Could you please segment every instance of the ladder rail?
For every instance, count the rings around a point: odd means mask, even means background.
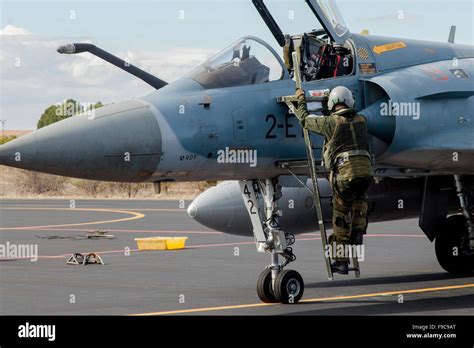
[[[321,200],[319,190],[318,178],[314,162],[313,152],[311,146],[308,146],[309,138],[309,131],[306,129],[303,130],[304,134],[305,142],[307,144],[306,149],[308,155],[309,161],[310,174],[312,179],[313,193],[314,197],[315,205],[321,237],[323,249],[323,254],[327,270],[328,279],[331,280],[333,279],[333,275],[329,257],[326,256],[328,240],[327,237],[327,233],[324,221],[321,204]]]
[[[314,153],[309,132],[306,128],[303,128],[303,132],[309,167],[313,190],[312,189],[314,203],[319,225],[323,250],[323,255],[327,272],[328,279],[333,280],[334,278],[330,261],[330,257],[326,255],[328,248],[328,242],[327,233],[325,225],[326,220],[324,219],[321,202],[321,198],[318,181],[318,171],[317,171],[314,159]],[[300,69],[300,56],[299,58],[300,51],[296,48],[292,55],[294,70],[294,75],[297,88],[302,88],[302,83]],[[277,101],[286,103],[290,110],[295,112],[293,103],[297,101],[296,96],[284,96],[277,99]],[[356,254],[352,256],[352,269],[355,273],[356,278],[360,277],[360,268],[357,251]],[[322,97],[312,97],[307,100],[321,100]]]
[[[303,132],[307,155],[313,189],[313,198],[319,225],[323,250],[323,255],[327,272],[328,279],[333,280],[334,278],[329,257],[326,256],[328,239],[327,241],[327,236],[321,204],[319,189],[318,178],[316,168],[314,161],[314,155],[311,143],[309,132],[306,128],[303,128]],[[300,68],[299,50],[296,49],[292,54],[295,80],[297,88],[302,88]],[[286,101],[290,108],[294,107],[293,100]]]

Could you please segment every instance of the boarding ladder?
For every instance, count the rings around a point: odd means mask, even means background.
[[[324,173],[324,168],[320,166],[316,166],[314,157],[313,146],[309,132],[306,128],[303,128],[303,132],[308,161],[304,164],[297,162],[291,163],[287,162],[280,164],[291,172],[291,168],[293,168],[304,165],[309,167],[312,184],[312,190],[310,190],[312,194],[320,231],[323,250],[323,255],[327,272],[328,280],[334,280],[330,258],[325,256],[328,246],[328,241],[325,223],[331,224],[333,220],[325,220],[322,208],[321,199],[329,197],[323,197],[320,193],[318,181],[318,174]],[[292,54],[294,73],[297,88],[302,88],[302,83],[300,69],[299,49],[296,49]],[[285,103],[293,114],[294,112],[297,100],[295,95],[290,96],[277,97],[277,102]],[[360,277],[360,268],[358,260],[358,255],[353,253],[351,258],[352,264],[348,271],[354,271],[356,277]],[[318,102],[327,101],[329,91],[316,96],[305,97],[307,102]]]

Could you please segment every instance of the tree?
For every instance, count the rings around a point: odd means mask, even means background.
[[[39,120],[37,124],[38,129],[59,121],[80,113],[90,110],[99,108],[104,105],[99,101],[96,103],[85,106],[85,105],[73,99],[69,99],[60,104],[54,104],[45,109]]]
[[[3,144],[4,144],[8,142],[17,138],[15,135],[9,135],[11,136],[6,135],[4,136],[0,136],[0,145]]]
[[[100,108],[100,107],[104,106],[99,100],[98,102],[94,104],[89,108],[88,109],[88,110]]]

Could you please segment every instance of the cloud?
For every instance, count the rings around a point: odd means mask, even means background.
[[[7,25],[5,28],[0,30],[0,35],[6,35],[10,36],[21,35],[30,35],[31,33],[25,29],[24,28],[16,27],[12,25]]]
[[[0,118],[7,118],[6,129],[35,129],[38,118],[47,106],[71,98],[84,102],[94,102],[99,100],[105,103],[109,103],[141,96],[153,91],[153,88],[142,81],[95,56],[88,53],[73,55],[61,55],[56,52],[57,47],[70,42],[66,39],[50,39],[36,35],[23,28],[8,25],[0,31],[0,80],[2,85],[0,92]],[[168,82],[178,79],[213,54],[215,50],[196,48],[184,48],[177,47],[162,51],[140,51],[110,52]],[[80,42],[91,42],[85,39]]]

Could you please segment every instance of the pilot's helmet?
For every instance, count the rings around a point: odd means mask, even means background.
[[[343,104],[350,108],[354,107],[355,102],[352,94],[351,90],[343,86],[338,86],[334,88],[333,88],[329,95],[328,102],[328,107],[329,111],[333,111],[333,108],[338,104]]]

